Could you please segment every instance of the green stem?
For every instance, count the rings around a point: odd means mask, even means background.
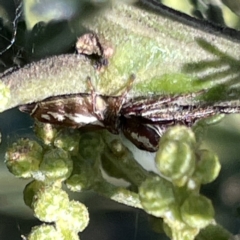
[[[175,21],[179,22],[206,32],[224,37],[229,39],[233,41],[239,42],[240,38],[240,32],[235,29],[223,26],[217,25],[213,23],[209,22],[206,22],[206,20],[194,18],[182,12],[177,11],[162,4],[155,0],[139,0],[140,3],[136,4],[138,5],[146,10],[152,11],[163,16],[170,18]]]
[[[41,100],[54,95],[89,92],[86,82],[87,77],[91,77],[93,83],[99,93],[105,95],[116,95],[120,94],[118,90],[123,89],[132,73],[137,76],[129,96],[147,96],[151,93],[159,94],[173,92],[192,92],[204,88],[211,88],[223,83],[229,87],[239,90],[236,84],[239,78],[240,57],[240,43],[236,41],[239,37],[239,32],[231,29],[218,27],[208,22],[197,20],[186,15],[162,6],[155,1],[144,1],[144,9],[142,4],[128,5],[119,1],[113,8],[109,8],[92,18],[78,23],[79,28],[83,25],[89,31],[97,33],[100,38],[114,49],[114,54],[109,60],[109,64],[103,72],[97,72],[89,61],[74,55],[65,55],[52,57],[30,65],[10,74],[2,75],[1,80],[10,90],[10,97],[8,102],[1,107],[2,112],[15,106]],[[154,8],[162,14],[155,14],[149,6]],[[240,94],[235,94],[235,100]]]
[[[115,186],[103,180],[97,184],[94,185],[94,191],[102,195],[119,203],[136,208],[142,208],[139,198],[139,195],[124,188],[118,187]]]

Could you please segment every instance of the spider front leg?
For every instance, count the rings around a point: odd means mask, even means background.
[[[105,117],[104,114],[105,111],[107,107],[106,101],[103,98],[103,97],[97,94],[95,89],[91,81],[91,79],[89,76],[87,79],[88,88],[89,86],[91,93],[91,100],[92,98],[90,105],[91,103],[92,112],[95,114],[99,121],[103,121]]]
[[[123,102],[125,101],[127,95],[130,91],[132,89],[133,83],[136,77],[135,74],[131,74],[128,80],[127,85],[125,90],[122,94],[120,98],[120,101]]]

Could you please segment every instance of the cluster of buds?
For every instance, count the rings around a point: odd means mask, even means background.
[[[79,140],[79,135],[75,132],[69,131],[68,134],[64,131],[59,131],[51,126],[47,125],[42,126],[36,125],[35,130],[36,134],[40,137],[43,143],[42,146],[38,141],[27,139],[20,139],[9,148],[6,153],[6,165],[11,173],[20,178],[34,178],[24,189],[24,198],[25,204],[31,208],[37,218],[45,223],[40,226],[34,227],[28,237],[28,239],[79,239],[78,233],[84,230],[88,224],[89,220],[89,216],[87,208],[81,203],[69,200],[68,195],[62,188],[62,183],[72,174],[73,168],[73,158],[77,151]]]
[[[118,137],[112,135],[107,131],[99,133],[93,132],[84,132],[80,134],[79,131],[67,129],[60,130],[48,125],[36,124],[35,133],[41,139],[42,144],[36,141],[27,139],[20,139],[9,148],[6,154],[6,165],[15,176],[23,178],[34,178],[24,189],[24,201],[34,212],[35,216],[45,223],[38,227],[33,228],[28,239],[40,239],[40,236],[56,237],[60,239],[78,239],[78,233],[84,230],[88,223],[89,219],[87,208],[83,204],[69,200],[67,193],[62,188],[63,181],[71,191],[80,191],[92,189],[116,201],[139,208],[143,208],[146,212],[155,217],[155,220],[163,219],[163,226],[166,233],[174,240],[184,239],[193,240],[200,230],[214,222],[214,211],[211,201],[199,193],[201,185],[214,181],[220,170],[220,166],[217,156],[211,151],[201,149],[192,130],[182,126],[176,126],[169,129],[161,138],[158,151],[155,158],[155,163],[159,174],[146,171],[137,163],[132,154],[121,142]],[[133,186],[133,191],[111,185],[102,175],[103,170],[110,176],[117,178],[123,178]],[[50,225],[46,223],[55,223]]]
[[[201,184],[211,183],[218,176],[220,169],[220,165],[217,157],[212,151],[199,149],[199,144],[195,141],[195,136],[191,129],[181,126],[175,126],[167,131],[163,136],[160,142],[160,147],[156,155],[155,162],[161,176],[153,176],[146,179],[139,188],[139,192],[141,203],[145,211],[156,217],[163,218],[165,231],[173,240],[182,239],[193,240],[201,229],[214,222],[214,209],[210,200],[199,193]]]

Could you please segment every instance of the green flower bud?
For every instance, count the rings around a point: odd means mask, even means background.
[[[139,195],[141,202],[142,205],[145,211],[157,217],[163,217],[172,207],[175,203],[175,199],[173,191],[173,186],[171,183],[164,179],[159,177],[155,177],[153,178],[149,178],[143,182],[139,189]]]
[[[219,174],[221,167],[219,160],[217,155],[211,151],[207,150],[201,150],[199,151],[200,159],[197,163],[196,170],[194,174],[199,181],[204,184],[210,183],[211,182],[215,180]]]
[[[88,189],[89,187],[88,181],[87,181],[85,177],[83,181],[82,182],[81,175],[82,174],[75,174],[71,175],[66,181],[66,184],[67,188],[74,192],[80,192],[85,189]]]
[[[78,131],[71,129],[65,129],[61,131],[60,131],[55,138],[54,142],[54,146],[58,147],[56,148],[61,148],[66,151],[71,153],[71,155],[77,155],[77,154],[79,150],[79,143],[80,135]]]
[[[44,144],[48,145],[52,144],[55,137],[58,131],[53,125],[46,123],[42,123],[38,121],[35,121],[34,130],[35,134],[42,140]]]
[[[38,181],[35,180],[31,182],[26,185],[24,190],[23,192],[24,196],[24,200],[25,204],[31,208],[32,208],[32,202],[35,195],[39,190],[41,188],[45,185],[43,184],[45,183]]]
[[[222,226],[213,222],[203,229],[201,229],[201,231],[197,237],[196,239],[204,239],[209,240],[213,239],[222,240],[239,240],[239,234],[235,235],[234,235]]]
[[[183,186],[187,181],[189,177],[193,174],[195,167],[195,154],[191,146],[191,145],[186,144],[186,142],[178,141],[164,141],[160,146],[155,159],[156,165],[160,172],[165,176],[171,179],[175,185],[179,186]]]
[[[73,166],[72,160],[67,152],[62,149],[57,148],[55,149],[51,149],[46,152],[43,157],[43,159],[40,165],[39,169],[46,177],[48,179],[52,181],[55,180],[64,180],[68,178],[72,172]]]
[[[190,227],[182,220],[179,206],[178,205],[174,205],[170,212],[167,213],[163,220],[164,220],[163,228],[167,236],[171,239],[176,239],[183,240],[181,239],[187,240],[191,240],[195,239],[195,236],[199,233],[199,229]]]
[[[83,134],[82,133],[79,143],[79,148],[80,148],[79,152],[84,159],[93,160],[97,159],[104,146],[104,144],[99,134],[94,132],[87,132]]]
[[[60,229],[69,229],[74,232],[82,232],[87,226],[89,222],[89,214],[87,209],[85,205],[79,202],[73,201],[71,201],[67,210],[68,211],[64,213],[67,215],[63,218],[59,219],[56,223],[56,227]]]
[[[214,214],[214,210],[211,201],[205,197],[201,195],[190,195],[184,202],[181,207],[180,210],[183,221],[191,227],[200,229],[205,227],[210,224],[213,220]]]
[[[165,142],[166,141],[177,141],[188,144],[189,145],[193,147],[196,145],[196,141],[195,136],[192,130],[191,129],[184,126],[180,126],[178,125],[173,127],[172,127],[168,129],[162,137],[161,139],[160,146],[161,148],[161,144]]]
[[[61,240],[79,240],[79,238],[78,233],[72,231],[72,230],[65,227],[66,228],[59,228],[58,230],[61,234],[62,235]]]
[[[38,191],[35,195],[32,202],[32,207],[34,211],[36,217],[38,217],[41,221],[48,222],[54,222],[62,218],[66,218],[65,214],[68,210],[69,204],[68,194],[59,187],[54,186],[56,185],[52,185],[50,186],[45,186]]]
[[[17,177],[28,178],[32,176],[33,172],[37,171],[39,167],[39,165],[42,159],[42,147],[35,141],[34,141],[27,139],[20,139],[9,148],[8,149],[5,156],[5,162],[10,172],[16,176]]]
[[[116,156],[120,157],[125,156],[127,155],[129,150],[122,144],[120,140],[116,139],[115,139],[111,141],[110,145],[112,153]]]
[[[82,168],[74,167],[74,171],[70,177],[66,180],[66,185],[71,191],[75,192],[79,192],[83,190],[87,190],[91,188],[92,185],[98,176],[97,175],[94,171],[94,170],[90,165],[88,166],[83,165]]]
[[[63,238],[61,232],[57,231],[53,225],[49,225],[43,224],[40,226],[33,227],[31,232],[27,239],[30,240],[41,240],[54,239],[63,240]]]
[[[84,159],[80,156],[74,157],[73,155],[73,161],[74,163],[73,170],[70,177],[65,181],[66,185],[70,190],[75,192],[79,192],[83,190],[89,190],[96,181],[102,180],[102,177],[101,172],[99,168],[99,161],[93,161],[86,159]]]

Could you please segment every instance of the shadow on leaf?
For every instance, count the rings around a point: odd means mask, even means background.
[[[196,62],[188,63],[183,66],[183,72],[188,73],[195,74],[197,78],[195,82],[196,85],[206,84],[212,87],[206,95],[206,99],[225,100],[230,100],[239,99],[240,93],[240,59],[237,59],[222,51],[211,43],[210,43],[200,38],[196,40],[199,46],[207,52],[211,54],[213,57],[212,59]]]

